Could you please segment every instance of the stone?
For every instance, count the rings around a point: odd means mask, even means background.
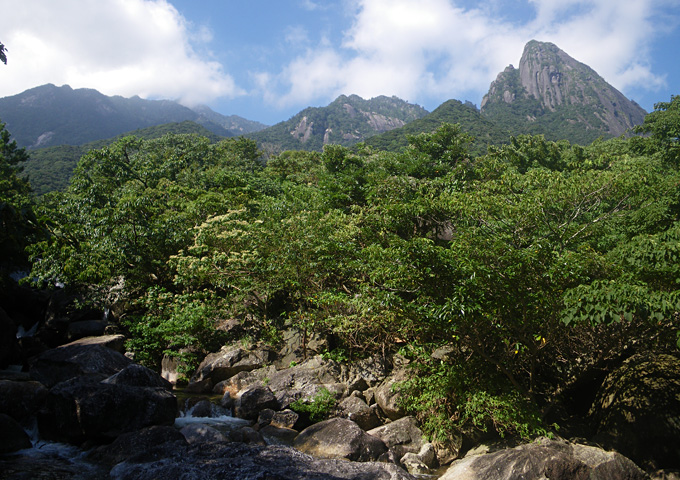
[[[71,341],[86,337],[94,337],[104,335],[108,322],[104,320],[83,320],[80,321],[69,323],[67,329],[67,339]]]
[[[132,363],[132,362],[123,355],[115,351],[100,345],[81,345],[75,344],[52,349],[44,352],[32,361],[29,371],[31,378],[49,387],[76,377],[91,376],[97,379],[102,380],[120,371]]]
[[[208,442],[223,442],[228,441],[227,437],[221,432],[212,426],[203,424],[190,424],[183,427],[180,431],[184,436],[189,444],[198,444]]]
[[[25,422],[31,417],[35,416],[47,396],[48,390],[41,383],[34,381],[22,381],[0,380],[0,414],[6,414],[20,422]]]
[[[153,461],[143,461],[132,458],[118,464],[111,470],[110,477],[119,480],[149,480],[162,478],[175,479],[198,479],[217,478],[289,480],[360,480],[364,479],[379,480],[414,480],[415,478],[396,465],[372,462],[360,463],[331,459],[317,459],[286,446],[265,446],[236,443],[226,443],[215,442],[181,447],[165,448],[165,455]]]
[[[267,386],[261,385],[250,386],[238,393],[234,405],[234,412],[236,417],[255,420],[261,410],[268,409],[279,410],[279,403],[271,390]]]
[[[74,345],[99,345],[113,350],[122,354],[125,352],[125,343],[126,339],[124,335],[120,334],[112,334],[110,335],[106,335],[86,337],[75,340],[65,345],[63,347]]]
[[[32,444],[29,437],[20,424],[10,416],[4,414],[0,414],[0,432],[3,432],[0,436],[0,454],[10,453],[27,448],[31,448]]]
[[[400,460],[401,465],[410,473],[416,475],[426,475],[432,472],[429,468],[416,454],[412,453],[406,453]]]
[[[95,448],[87,456],[89,460],[106,464],[111,466],[129,459],[150,460],[161,458],[158,453],[168,448],[181,448],[189,445],[181,431],[171,426],[152,426],[137,431],[125,433],[117,437],[112,443]]]
[[[386,379],[381,385],[376,388],[375,393],[375,400],[387,418],[394,421],[404,417],[406,413],[400,402],[400,393],[395,390],[395,386],[401,381],[406,379],[406,371],[399,371]]]
[[[350,396],[341,401],[338,407],[340,414],[343,418],[347,418],[355,422],[361,428],[366,431],[370,430],[379,426],[381,423],[376,413],[374,408],[368,406],[365,401],[358,397]]]
[[[151,369],[138,364],[129,364],[128,366],[101,382],[113,385],[125,385],[135,387],[151,387],[164,388],[168,390],[172,390],[172,385]]]
[[[296,449],[319,458],[326,458],[343,459],[362,462],[375,461],[382,455],[387,452],[388,448],[382,440],[366,433],[355,423],[350,420],[338,418],[333,418],[313,425],[300,432],[293,445]]]
[[[569,443],[565,441],[542,438],[535,442],[487,454],[467,456],[453,463],[439,480],[510,480],[533,479],[568,480],[642,480],[649,477],[629,459],[615,452],[608,452],[596,447]]]
[[[400,458],[407,453],[411,453],[418,454],[426,442],[422,432],[418,426],[415,417],[408,416],[387,424],[368,431],[368,433],[382,440],[388,447],[394,451],[398,458]]]
[[[250,371],[262,367],[273,360],[273,353],[268,347],[263,346],[250,350],[237,346],[225,346],[218,352],[209,354],[201,363],[191,378],[191,383],[200,382],[210,377],[213,385],[214,385],[233,376],[242,371]]]
[[[283,445],[292,446],[296,437],[298,436],[299,432],[291,428],[283,427],[278,427],[270,424],[260,429],[259,432],[267,445]]]
[[[669,355],[638,354],[626,360],[619,369],[613,372],[606,378],[597,395],[590,413],[590,418],[596,426],[597,431],[593,441],[608,448],[614,449],[632,460],[645,469],[680,469],[680,384],[680,358]]]
[[[180,373],[181,367],[186,367],[186,362],[182,361],[182,360],[175,356],[170,356],[166,354],[163,357],[161,361],[161,376],[171,383],[172,385],[176,385],[183,377]],[[186,378],[183,382],[186,383]]]
[[[62,382],[50,389],[43,408],[38,414],[38,424],[41,436],[46,439],[78,444],[88,441],[99,443],[109,442],[124,433],[137,430],[154,425],[173,425],[177,410],[177,399],[171,392],[163,388],[107,384],[86,376]]]

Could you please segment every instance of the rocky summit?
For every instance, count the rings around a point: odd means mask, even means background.
[[[549,138],[555,140],[565,138],[574,143],[589,143],[600,136],[605,137],[620,136],[643,122],[646,112],[636,103],[628,99],[590,67],[574,59],[552,43],[531,40],[525,47],[518,68],[510,65],[499,74],[482,101],[481,112],[490,119],[508,124],[517,133],[545,134]]]

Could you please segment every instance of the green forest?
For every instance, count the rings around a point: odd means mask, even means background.
[[[414,376],[401,385],[407,408],[418,417],[429,436],[444,437],[447,429],[469,423],[527,437],[549,431],[559,419],[551,413],[566,389],[590,367],[621,356],[630,349],[676,352],[680,345],[680,95],[658,104],[631,138],[600,139],[586,146],[520,134],[478,156],[470,152],[474,139],[457,124],[443,124],[432,132],[409,136],[409,144],[396,153],[362,143],[350,148],[327,144],[322,152],[286,151],[264,161],[255,141],[241,137],[214,142],[196,134],[173,134],[151,139],[129,136],[82,156],[67,188],[35,198],[20,169],[28,156],[2,127],[0,145],[3,284],[18,265],[29,269],[32,284],[45,289],[60,283],[96,305],[114,307],[135,359],[157,369],[163,355],[175,355],[192,365],[231,339],[218,325],[235,318],[244,326],[248,340],[278,344],[283,326],[328,336],[330,358],[349,361],[369,355],[399,353],[411,360]]]

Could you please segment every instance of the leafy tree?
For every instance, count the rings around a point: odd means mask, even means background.
[[[0,43],[0,61],[6,65],[7,63],[6,49],[5,45],[1,42]]]
[[[643,124],[635,128],[635,132],[641,134],[646,134],[650,136],[646,141],[640,139],[634,143],[638,151],[659,152],[665,160],[677,166],[680,164],[680,95],[674,95],[669,102],[660,102],[656,104],[653,112],[646,116]]]
[[[10,134],[5,128],[5,124],[0,122],[0,250],[2,254],[0,265],[3,269],[26,268],[27,260],[24,250],[29,243],[36,240],[40,230],[38,226],[38,222],[33,210],[33,202],[31,198],[31,188],[29,182],[21,176],[22,164],[29,158],[24,148],[18,148],[16,141],[11,140]]]

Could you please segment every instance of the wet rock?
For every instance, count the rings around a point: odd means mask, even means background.
[[[224,434],[217,429],[209,425],[203,424],[189,424],[182,428],[180,431],[184,436],[189,444],[197,444],[209,442],[225,442],[229,440]]]
[[[0,306],[0,369],[6,368],[10,364],[20,364],[20,358],[19,347],[16,335],[17,331],[17,327],[14,322],[6,312]]]
[[[591,410],[591,418],[597,426],[597,433],[593,441],[618,451],[646,469],[680,469],[680,386],[680,358],[668,355],[636,355],[625,361],[619,369],[608,376],[601,387]]]
[[[313,425],[300,432],[294,443],[295,448],[305,453],[321,458],[327,458],[344,459],[362,462],[375,461],[382,455],[387,452],[388,448],[382,440],[366,433],[355,423],[346,419],[334,418]]]
[[[117,480],[148,480],[162,478],[204,479],[213,478],[299,480],[413,480],[414,478],[401,468],[393,464],[347,462],[342,460],[316,459],[289,447],[281,446],[259,446],[234,443],[209,443],[166,451],[166,456],[156,461],[143,463],[128,461],[118,464],[111,470],[110,478]]]
[[[29,448],[33,445],[32,444],[29,437],[20,424],[10,416],[4,414],[0,414],[0,432],[3,432],[0,436],[0,454],[15,452],[22,449]]]
[[[599,448],[543,438],[536,442],[487,454],[467,456],[453,463],[440,480],[511,480],[547,478],[553,480],[642,480],[649,477],[630,460],[615,452],[607,452]]]

